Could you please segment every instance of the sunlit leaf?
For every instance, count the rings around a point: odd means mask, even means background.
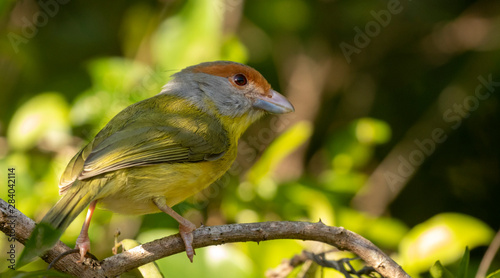
[[[321,175],[321,182],[324,186],[325,189],[335,192],[348,193],[355,193],[363,186],[367,179],[366,174],[358,172],[346,172],[335,169],[334,170],[326,171]]]
[[[315,222],[320,220],[324,223],[328,225],[337,225],[335,217],[335,210],[332,204],[322,191],[315,190],[297,183],[293,185],[287,185],[286,195],[291,201],[291,205],[295,207],[302,206],[308,213],[308,217],[307,221],[311,221]],[[302,220],[300,219],[289,219],[292,220]]]
[[[498,270],[488,275],[487,278],[500,278],[500,270]]]
[[[221,58],[222,36],[222,27],[225,11],[231,7],[226,6],[224,2],[220,0],[209,1],[205,0],[195,0],[191,1],[187,1],[180,12],[174,16],[169,18],[161,24],[152,38],[152,53],[155,61],[157,61],[161,67],[171,70],[177,71],[185,67],[207,61],[218,60]]]
[[[462,255],[465,246],[472,248],[482,245],[488,245],[493,236],[493,230],[481,221],[470,216],[456,213],[444,213],[435,216],[428,220],[414,227],[405,237],[401,242],[400,247],[400,254],[402,258],[404,267],[411,272],[420,272],[428,270],[435,261],[439,260],[446,265],[459,259]]]
[[[337,225],[342,226],[352,231],[360,234],[372,241],[380,247],[395,249],[408,231],[407,226],[402,222],[392,218],[386,217],[373,217],[367,214],[352,209],[344,208],[338,210],[338,220]]]
[[[349,170],[363,167],[370,162],[374,151],[374,145],[385,143],[390,139],[391,133],[389,125],[383,121],[371,118],[361,118],[361,119],[353,121],[348,127],[337,132],[330,138],[326,148],[332,159],[332,167],[337,171],[349,171]]]
[[[391,130],[389,126],[386,122],[379,120],[371,118],[360,118],[355,124],[355,130],[356,136],[359,141],[363,143],[372,144],[381,144],[386,143],[390,139],[391,135]]]
[[[105,91],[115,97],[128,98],[133,89],[142,85],[141,82],[150,72],[149,67],[136,61],[124,58],[112,57],[96,59],[88,63],[88,70],[92,80],[93,90],[98,91]],[[109,103],[105,103],[105,105],[109,105]],[[168,73],[165,74],[167,77]],[[157,92],[151,94],[156,94]]]
[[[126,106],[156,94],[160,92],[162,87],[168,79],[169,73],[163,70],[151,68],[139,62],[123,58],[111,57],[92,60],[88,63],[87,67],[92,80],[92,87],[77,98],[71,112],[71,119],[74,124],[79,125],[91,123],[101,127]]]
[[[221,60],[236,61],[246,61],[248,58],[248,51],[244,44],[240,41],[238,37],[234,36],[232,36],[227,39],[224,42],[221,49]]]
[[[259,184],[264,178],[271,174],[281,161],[303,144],[307,140],[308,140],[312,133],[312,127],[311,123],[303,121],[297,123],[282,134],[271,143],[262,156],[249,171],[247,176],[249,181],[255,184]]]
[[[38,143],[42,142],[50,148],[55,148],[66,143],[69,139],[70,128],[69,119],[69,111],[67,103],[59,93],[50,92],[40,94],[32,98],[21,106],[15,113],[10,123],[7,135],[8,142],[11,147],[18,150],[25,150],[33,147]]]

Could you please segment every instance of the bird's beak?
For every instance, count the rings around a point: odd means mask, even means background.
[[[275,114],[282,114],[292,112],[294,111],[294,107],[285,97],[274,90],[270,89],[270,90],[268,95],[259,95],[253,104],[253,107],[259,109]]]

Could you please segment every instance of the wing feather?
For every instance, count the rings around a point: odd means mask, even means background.
[[[76,179],[83,180],[102,174],[126,168],[150,165],[161,163],[192,162],[221,157],[224,152],[228,150],[230,143],[227,132],[216,118],[198,111],[196,107],[187,104],[167,106],[151,105],[151,101],[158,103],[164,101],[177,102],[170,100],[159,100],[154,98],[174,98],[170,95],[158,95],[154,97],[135,104],[127,108],[116,116],[98,135],[71,160],[61,178],[60,185],[60,194],[64,193]],[[117,128],[117,123],[125,123]],[[134,114],[130,113],[130,109],[134,109]]]

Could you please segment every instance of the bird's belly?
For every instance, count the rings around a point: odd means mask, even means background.
[[[167,205],[172,206],[199,192],[214,182],[227,171],[232,163],[217,163],[207,162],[166,164],[130,168],[116,171],[114,177],[103,189],[97,198],[99,205],[116,213],[131,214],[145,214],[159,212],[159,210],[152,202],[153,198],[162,196],[166,197]]]

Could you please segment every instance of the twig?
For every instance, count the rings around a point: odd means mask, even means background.
[[[270,222],[243,224],[234,224],[218,226],[200,227],[193,232],[194,236],[193,247],[197,248],[233,242],[243,242],[252,241],[257,242],[269,240],[286,239],[312,240],[326,243],[336,247],[341,250],[348,250],[363,259],[367,265],[372,267],[384,277],[404,278],[411,277],[403,271],[401,267],[368,240],[356,234],[341,227],[328,227],[321,222],[315,223],[282,221],[280,222]],[[141,245],[127,251],[105,259],[97,264],[85,265],[74,263],[78,259],[78,255],[74,254],[65,257],[55,264],[55,269],[80,277],[114,277],[147,263],[184,251],[184,245],[180,236],[176,234]],[[34,222],[16,210],[15,215],[17,223],[15,232],[19,242],[24,243],[34,227]],[[9,220],[8,204],[0,198],[0,229],[4,232],[10,232],[10,228],[6,224]],[[71,249],[60,242],[41,258],[50,263],[58,254]]]
[[[490,245],[487,250],[479,266],[479,268],[475,277],[477,278],[486,277],[487,272],[493,259],[494,259],[495,255],[500,247],[500,229],[496,234]]]

